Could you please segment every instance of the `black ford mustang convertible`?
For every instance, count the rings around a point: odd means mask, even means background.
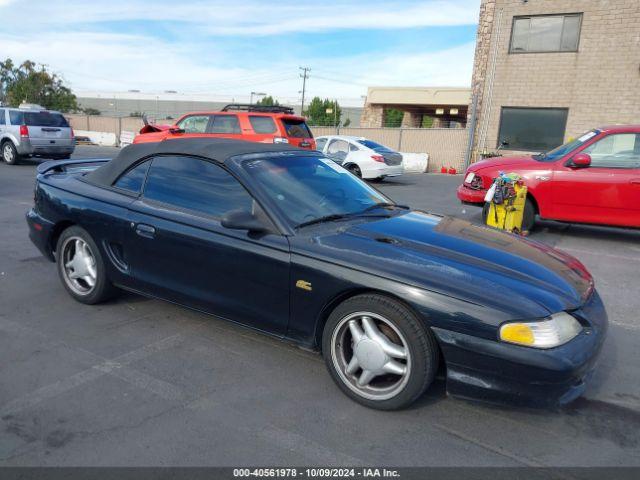
[[[582,394],[606,333],[607,316],[589,273],[577,259],[539,243],[458,220],[400,206],[319,153],[287,147],[221,139],[181,139],[128,146],[113,160],[65,161],[44,163],[38,167],[34,207],[27,215],[31,239],[47,257],[56,262],[61,282],[72,297],[86,304],[97,303],[124,289],[182,304],[321,351],[332,378],[347,395],[364,405],[381,409],[396,409],[410,405],[428,388],[439,370],[445,373],[448,393],[495,402],[507,401],[523,405],[555,405],[567,403]]]

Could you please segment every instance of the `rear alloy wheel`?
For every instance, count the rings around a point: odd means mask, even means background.
[[[362,173],[359,167],[355,164],[352,164],[347,167],[347,170],[356,176],[360,178],[362,178]]]
[[[323,354],[330,373],[340,388],[351,398],[368,407],[385,410],[396,410],[410,405],[423,393],[433,380],[438,365],[438,350],[432,333],[404,305],[382,295],[368,294],[351,298],[336,308],[327,321],[323,335]]]
[[[97,246],[89,234],[82,228],[74,226],[68,228],[61,234],[57,244],[56,253],[58,272],[63,284],[72,297],[81,303],[92,304],[101,302],[112,296],[114,289],[106,276],[105,265]]]
[[[2,157],[5,163],[11,165],[15,165],[19,160],[19,156],[16,148],[11,141],[6,141],[2,146]]]

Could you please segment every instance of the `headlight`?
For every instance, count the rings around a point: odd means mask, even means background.
[[[578,321],[572,316],[565,312],[560,312],[546,319],[535,322],[516,322],[503,324],[500,328],[499,336],[502,341],[515,344],[539,348],[552,348],[566,343],[581,332],[582,327]]]

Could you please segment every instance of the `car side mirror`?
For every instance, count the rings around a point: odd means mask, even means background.
[[[590,166],[591,164],[591,158],[589,154],[583,153],[579,153],[573,157],[571,161],[571,166],[578,168],[585,168]]]
[[[247,210],[235,210],[225,213],[221,220],[221,225],[226,228],[238,230],[246,230],[250,232],[266,232],[270,230],[269,228],[258,216]]]
[[[186,131],[182,128],[176,127],[171,127],[170,126],[169,131],[171,134],[184,134],[185,132]]]

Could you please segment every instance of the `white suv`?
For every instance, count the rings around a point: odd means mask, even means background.
[[[333,135],[316,137],[317,149],[333,160],[359,177],[366,179],[382,179],[386,177],[398,176],[404,173],[403,159],[401,154],[387,147],[362,137]]]
[[[46,110],[36,105],[29,105],[16,108],[0,107],[0,149],[3,160],[8,164],[16,164],[22,158],[33,156],[61,159],[69,158],[75,147],[74,133],[64,116],[60,112]]]

